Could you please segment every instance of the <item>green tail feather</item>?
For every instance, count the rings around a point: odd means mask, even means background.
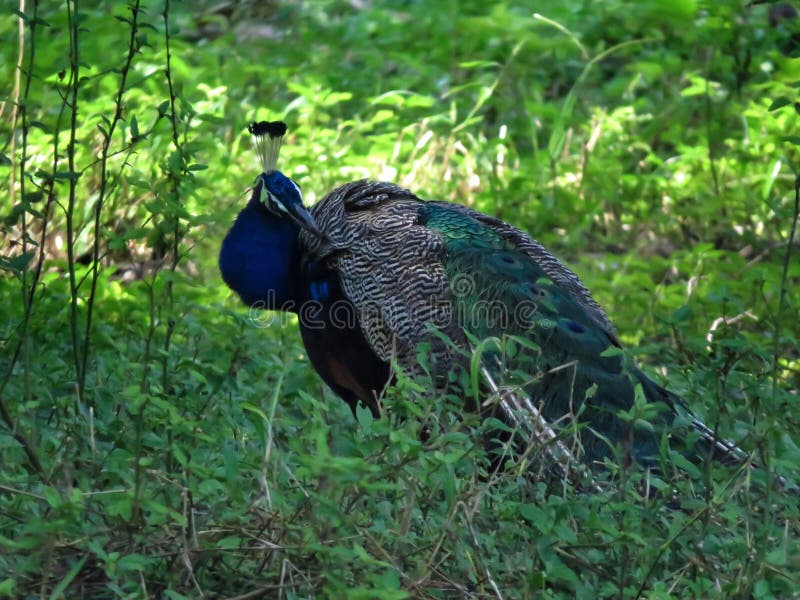
[[[622,452],[624,461],[634,461],[648,465],[656,465],[664,436],[670,436],[673,447],[695,460],[708,456],[710,440],[687,448],[684,437],[671,430],[677,414],[676,397],[654,383],[628,361],[617,345],[615,337],[571,291],[555,283],[535,260],[497,232],[445,204],[427,202],[422,210],[422,223],[441,234],[445,247],[442,259],[459,325],[478,340],[493,336],[516,337],[526,343],[515,344],[513,353],[504,352],[488,364],[493,377],[507,385],[520,386],[548,421],[563,428],[573,422],[586,462],[596,463]],[[641,386],[641,402],[637,404],[637,386]]]

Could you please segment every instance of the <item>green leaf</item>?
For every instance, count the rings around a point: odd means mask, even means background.
[[[15,597],[14,591],[16,586],[16,581],[12,578],[6,578],[0,582],[0,597]]]
[[[521,516],[540,531],[543,533],[549,533],[552,529],[552,515],[549,514],[537,505],[530,503],[526,503],[519,506],[519,512]]]
[[[27,192],[23,195],[22,199],[24,203],[32,203],[37,202],[42,200],[44,196],[42,191],[38,190],[33,192]]]
[[[46,500],[51,507],[55,508],[59,507],[63,504],[63,500],[57,489],[51,486],[46,486],[43,491],[43,494]]]
[[[685,304],[673,312],[672,319],[673,322],[678,323],[684,322],[688,320],[691,316],[692,312],[691,305]]]
[[[140,136],[138,122],[136,117],[132,115],[130,122],[130,127],[132,138],[133,140],[137,140]]]
[[[790,99],[786,97],[779,97],[772,101],[768,109],[770,111],[774,111],[792,103]]]
[[[28,266],[36,254],[36,251],[30,251],[11,258],[0,257],[0,270],[4,270],[16,274],[22,273]]]
[[[65,171],[59,171],[54,174],[54,179],[60,180],[77,181],[81,178],[81,172]]]
[[[137,553],[130,554],[124,555],[117,561],[117,567],[123,571],[143,571],[148,566],[149,560],[144,556]]]
[[[359,424],[362,429],[366,432],[370,432],[374,421],[374,418],[371,411],[360,403],[356,406],[356,416]]]
[[[139,177],[127,176],[125,179],[129,185],[146,190],[150,190],[152,186],[150,182]]]
[[[44,132],[45,133],[50,133],[50,131],[49,127],[42,122],[37,120],[32,120],[27,124],[32,128],[37,128]]]
[[[487,60],[474,60],[472,61],[466,61],[459,63],[458,67],[466,69],[471,69],[489,67],[499,67],[503,65],[495,61]]]
[[[75,578],[80,572],[90,556],[90,554],[84,554],[79,560],[75,562],[66,574],[53,589],[50,595],[50,600],[56,600],[63,597],[64,593]]]

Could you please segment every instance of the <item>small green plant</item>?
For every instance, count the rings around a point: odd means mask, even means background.
[[[799,589],[798,500],[788,489],[798,483],[798,317],[796,84],[800,69],[790,50],[792,20],[772,25],[767,3],[557,2],[541,4],[455,0],[445,3],[202,3],[190,6],[162,0],[70,2],[20,2],[14,15],[0,22],[0,237],[0,597],[103,598],[166,597],[563,598],[794,597]],[[747,474],[711,462],[697,469],[666,453],[662,476],[610,467],[590,487],[526,471],[531,455],[512,454],[501,468],[482,442],[504,425],[464,413],[460,398],[436,397],[424,381],[402,377],[382,401],[386,416],[350,412],[313,373],[292,320],[242,309],[218,279],[218,247],[258,169],[244,129],[250,121],[280,118],[290,124],[282,160],[312,203],[338,184],[362,177],[393,180],[428,198],[467,203],[525,229],[573,266],[614,321],[626,346],[670,389],[682,395],[710,427],[738,443],[759,467]]]

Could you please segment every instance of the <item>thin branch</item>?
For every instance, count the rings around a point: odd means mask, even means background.
[[[70,128],[69,143],[67,149],[67,157],[69,177],[69,191],[66,213],[66,221],[68,272],[70,295],[70,332],[76,380],[80,382],[84,379],[81,372],[82,364],[80,356],[80,347],[78,335],[78,320],[79,304],[78,287],[76,279],[75,252],[75,233],[74,214],[76,202],[75,154],[78,123],[77,124],[80,67],[78,39],[79,28],[76,16],[77,8],[77,0],[67,0],[67,9],[70,49],[69,53],[70,71],[68,103],[70,110]],[[79,397],[83,398],[83,389],[79,384],[78,389]]]
[[[127,57],[120,74],[120,80],[115,102],[115,112],[104,138],[100,162],[101,166],[100,185],[98,196],[94,209],[94,241],[92,251],[91,281],[90,290],[86,305],[86,318],[79,383],[79,389],[84,390],[91,338],[92,319],[99,273],[101,233],[101,216],[107,193],[108,181],[108,166],[109,150],[116,126],[123,117],[123,98],[126,91],[126,85],[129,72],[135,56],[138,51],[137,34],[139,29],[138,24],[138,18],[140,10],[140,1],[136,0],[131,7],[130,33]]]
[[[775,320],[776,326],[773,347],[772,378],[772,397],[774,401],[777,392],[779,379],[779,374],[778,364],[780,349],[780,342],[783,321],[782,316],[786,306],[787,285],[789,273],[789,269],[800,210],[800,172],[795,176],[794,193],[794,203],[792,221],[789,238],[787,243],[781,279],[781,285],[777,312]]]
[[[174,222],[174,229],[172,233],[171,261],[169,266],[170,274],[166,282],[165,289],[167,318],[162,363],[162,389],[165,393],[170,389],[169,382],[169,355],[172,337],[176,327],[174,303],[174,276],[180,260],[180,244],[181,240],[180,217],[176,210],[170,216]],[[170,1],[166,0],[163,13],[166,56],[165,75],[169,91],[170,113],[170,122],[172,130],[172,141],[179,158],[180,169],[182,174],[185,164],[183,147],[181,143],[178,128],[178,119],[176,109],[176,96],[171,67],[172,56],[169,18]],[[168,178],[170,185],[171,198],[176,204],[180,204],[179,174],[170,169],[168,173]]]
[[[25,194],[25,171],[27,160],[27,100],[29,96],[35,52],[35,30],[38,2],[34,1],[33,17],[30,21],[30,50],[24,91],[20,99],[20,80],[25,49],[25,21],[22,16],[18,17],[19,36],[18,57],[13,96],[11,150],[13,156],[15,148],[16,132],[18,117],[22,124],[22,146],[19,166],[20,180],[20,192],[24,200]],[[33,294],[40,270],[36,272],[33,282],[29,286],[27,269],[23,267],[21,279],[21,289],[24,311],[20,329],[19,341],[14,352],[6,375],[0,385],[0,394],[4,390],[14,370],[14,366],[22,353],[25,365],[24,372],[24,391],[26,400],[30,398],[30,367],[29,346],[27,342],[27,326],[29,322],[33,300]],[[32,468],[47,482],[47,478],[34,446],[16,425],[9,409],[0,395],[0,415],[14,438],[22,447]],[[27,253],[28,235],[26,210],[22,215],[22,254]],[[10,170],[10,195],[12,207],[15,203],[15,168]],[[22,15],[25,10],[25,0],[20,0],[19,9]]]
[[[15,440],[21,445],[33,469],[42,477],[43,481],[47,482],[47,477],[34,446],[15,426],[13,419],[3,399],[0,396],[0,415],[6,424]]]

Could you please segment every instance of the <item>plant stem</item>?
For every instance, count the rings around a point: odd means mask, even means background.
[[[77,8],[77,0],[67,0],[67,9],[70,51],[69,55],[70,67],[70,78],[69,82],[70,98],[68,102],[70,109],[70,126],[69,143],[67,149],[67,156],[69,180],[68,202],[66,212],[67,262],[70,292],[70,307],[69,318],[73,360],[76,380],[78,384],[78,396],[82,401],[84,391],[81,382],[83,382],[81,353],[78,334],[79,290],[76,278],[75,243],[75,231],[74,216],[76,200],[76,187],[75,154],[78,123],[77,124],[80,66],[79,57],[78,34],[79,28],[76,16]]]
[[[101,152],[101,161],[100,188],[94,210],[94,239],[92,251],[90,290],[86,304],[86,318],[79,383],[79,389],[84,389],[90,348],[92,320],[94,309],[100,262],[101,224],[102,209],[106,198],[108,185],[108,166],[109,150],[116,126],[123,117],[123,98],[126,91],[126,85],[131,66],[138,47],[136,39],[138,31],[138,18],[140,10],[140,1],[136,0],[131,7],[130,33],[127,57],[120,74],[120,80],[115,102],[115,113],[105,134]]]

